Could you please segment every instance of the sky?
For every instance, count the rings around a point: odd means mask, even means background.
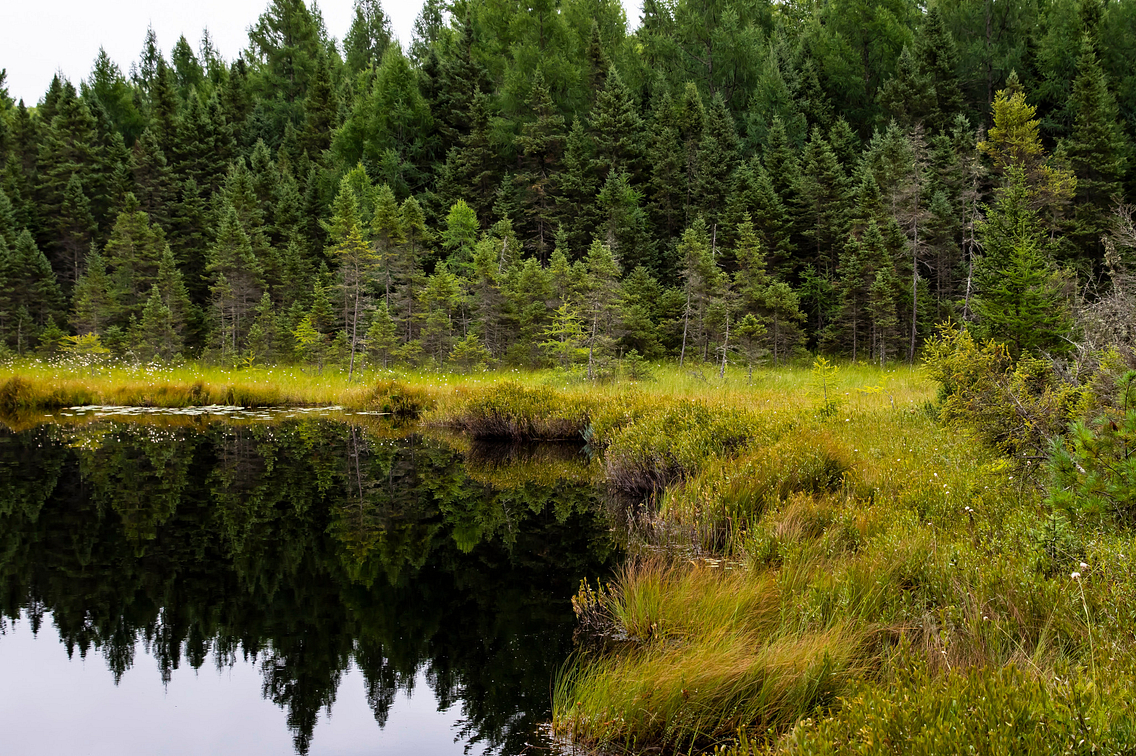
[[[147,26],[152,25],[166,57],[182,33],[197,51],[203,28],[208,28],[214,44],[229,61],[247,46],[247,30],[269,4],[266,0],[34,0],[3,0],[3,21],[0,25],[0,68],[6,69],[9,94],[17,100],[23,99],[29,106],[37,102],[46,90],[54,74],[59,70],[76,85],[88,75],[101,45],[126,74],[142,49]],[[414,21],[421,7],[421,0],[387,0],[382,6],[392,20],[394,33],[406,47],[411,39]],[[319,3],[329,34],[342,41],[350,24],[354,0],[325,0]],[[638,22],[642,0],[622,0],[632,27]]]

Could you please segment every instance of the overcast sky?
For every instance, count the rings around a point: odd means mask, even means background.
[[[32,105],[44,94],[55,71],[61,71],[76,84],[88,75],[101,45],[126,74],[140,53],[148,24],[153,26],[163,53],[168,55],[179,35],[184,34],[197,51],[203,28],[208,28],[216,47],[231,61],[247,44],[247,29],[268,5],[267,0],[59,0],[0,0],[4,5],[0,27],[0,68],[6,68],[10,95]],[[413,23],[421,7],[421,0],[387,0],[382,6],[391,17],[395,33],[406,48],[411,38]],[[319,4],[330,35],[342,40],[349,26],[354,0],[325,0]],[[637,24],[642,0],[623,0],[631,25]]]

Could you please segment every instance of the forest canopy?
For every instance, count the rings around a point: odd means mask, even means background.
[[[1132,140],[1136,114],[1136,5],[1096,0],[943,0],[928,7],[908,0],[803,2],[647,0],[633,32],[618,0],[427,0],[404,50],[378,0],[357,0],[352,24],[341,40],[329,35],[317,8],[300,0],[271,0],[235,60],[223,59],[205,33],[196,47],[184,37],[164,53],[151,30],[127,71],[101,53],[81,83],[57,76],[37,104],[12,101],[0,77],[0,354],[111,353],[144,360],[195,357],[228,364],[298,362],[316,365],[585,366],[589,375],[602,374],[617,356],[778,364],[807,349],[861,360],[913,359],[940,321],[963,321],[1020,353],[1067,351],[1078,312],[1125,275],[1126,237],[1113,228],[1136,193]]]

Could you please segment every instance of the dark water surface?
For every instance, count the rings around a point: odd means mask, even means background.
[[[128,423],[102,420],[75,426],[47,425],[18,433],[0,430],[0,721],[5,753],[306,753],[519,754],[545,751],[538,726],[549,717],[551,680],[571,651],[574,620],[569,600],[582,577],[608,574],[617,554],[584,458],[577,449],[471,447],[460,440],[434,440],[380,424],[313,419],[257,424],[208,422],[201,418]]]

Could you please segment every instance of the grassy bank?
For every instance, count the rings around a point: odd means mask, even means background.
[[[1136,537],[1116,525],[1069,520],[1043,504],[1040,470],[1001,457],[961,429],[943,427],[933,406],[937,388],[920,370],[843,366],[823,382],[807,367],[709,377],[696,369],[659,368],[647,382],[594,384],[555,371],[457,376],[381,372],[351,383],[338,373],[262,370],[106,368],[94,373],[42,365],[20,365],[0,373],[0,397],[17,408],[101,404],[319,404],[417,414],[421,423],[468,445],[471,462],[485,477],[545,474],[558,448],[501,447],[479,458],[475,441],[587,441],[588,458],[565,448],[573,479],[596,480],[624,494],[635,554],[617,577],[581,590],[575,601],[585,644],[554,685],[554,729],[560,737],[608,752],[857,753],[941,753],[970,748],[979,753],[1119,753],[1136,745],[1136,723],[1128,713],[1136,667]]]

